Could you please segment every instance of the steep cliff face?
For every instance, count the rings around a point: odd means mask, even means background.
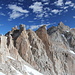
[[[75,74],[74,70],[75,68],[75,64],[74,66],[75,62],[74,64],[75,60],[75,53],[71,50],[74,49],[74,48],[70,46],[71,43],[69,42],[73,41],[69,39],[73,38],[71,35],[73,35],[70,31],[70,28],[69,27],[64,25],[60,23],[59,24],[59,25],[55,27],[48,29],[48,33],[51,39],[52,43],[52,48],[53,54],[52,52],[53,56],[52,59],[54,66],[53,64],[54,68],[54,69],[56,73],[56,75],[74,75]],[[73,42],[75,42],[74,40]],[[70,35],[69,34],[70,32]]]
[[[4,36],[0,36],[0,73],[4,73],[6,75],[75,75],[75,52],[74,54],[75,50],[75,29],[72,29],[65,25],[61,22],[57,25],[59,26],[54,27],[54,26],[50,28],[47,31],[46,29],[46,25],[45,25],[41,27],[36,31],[35,32],[31,30],[26,30],[24,26],[25,25],[20,25],[20,29],[16,28],[18,27],[11,28],[13,29]],[[39,73],[40,71],[42,73]],[[34,69],[31,68],[33,67]],[[39,72],[37,72],[38,70]],[[34,70],[35,69],[37,70]]]

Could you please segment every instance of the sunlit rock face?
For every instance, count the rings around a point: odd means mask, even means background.
[[[46,25],[44,25],[37,30],[35,32],[29,29],[30,30],[26,30],[25,25],[21,24],[19,28],[19,30],[17,26],[13,27],[11,31],[10,31],[4,36],[0,35],[0,74],[3,75],[75,75],[75,30],[74,28],[72,29],[65,25],[61,22],[57,25],[59,26],[54,26],[50,28],[47,31]]]

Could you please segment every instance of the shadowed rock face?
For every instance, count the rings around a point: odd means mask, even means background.
[[[49,50],[50,43],[49,40],[50,39],[47,33],[46,26],[45,25],[41,27],[36,31],[36,33],[40,39],[41,39],[45,46],[45,49],[48,50]]]
[[[45,25],[41,27],[36,31],[35,32],[31,30],[26,30],[24,25],[22,24],[19,29],[17,27],[13,27],[11,31],[10,31],[4,36],[0,36],[0,72],[2,72],[7,75],[17,75],[16,71],[14,71],[15,69],[19,71],[18,73],[23,75],[33,75],[33,73],[28,73],[25,67],[23,66],[26,65],[27,65],[31,67],[31,66],[40,72],[44,75],[75,75],[75,52],[74,54],[75,50],[75,29],[70,29],[68,26],[64,25],[61,21],[56,27],[54,26],[50,28],[47,31],[46,29],[46,25]]]

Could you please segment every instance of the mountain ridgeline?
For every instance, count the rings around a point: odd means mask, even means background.
[[[73,28],[71,28],[65,25],[61,22],[57,25],[59,26],[54,26],[50,27],[47,31],[46,29],[46,25],[44,25],[37,30],[35,31],[30,30],[32,29],[27,30],[25,29],[25,25],[20,25],[19,30],[17,27],[13,27],[11,31],[10,31],[4,35],[0,36],[0,73],[2,73],[4,75],[75,75],[75,29]],[[32,68],[34,70],[31,70]],[[30,67],[31,69],[29,69]]]

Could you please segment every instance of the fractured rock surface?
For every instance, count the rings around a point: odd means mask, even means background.
[[[2,73],[6,75],[75,75],[75,30],[74,28],[72,29],[65,25],[61,22],[57,25],[59,26],[54,26],[50,28],[47,31],[46,29],[46,25],[45,25],[41,27],[37,30],[35,32],[29,29],[30,30],[26,30],[24,24],[20,25],[20,29],[19,30],[17,26],[12,28],[12,30],[8,32],[5,36],[0,36],[0,73]],[[33,68],[35,69],[32,69]]]

